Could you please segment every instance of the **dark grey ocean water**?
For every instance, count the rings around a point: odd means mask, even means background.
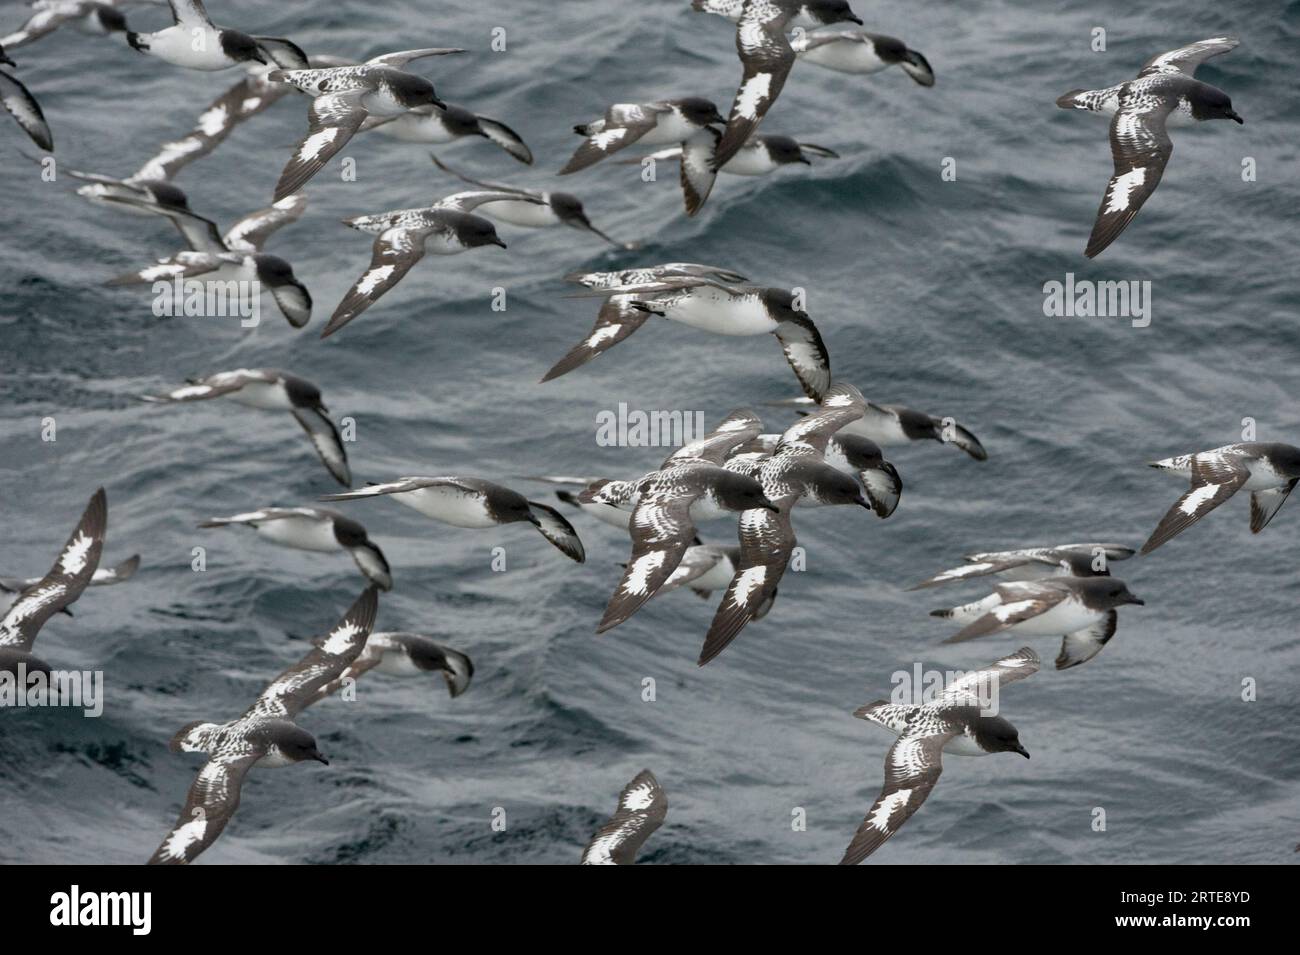
[[[0,861],[140,863],[172,825],[198,763],[164,745],[184,722],[234,717],[304,646],[288,636],[326,628],[361,590],[347,556],[310,557],[231,531],[196,531],[197,520],[258,506],[308,503],[335,488],[291,419],[216,402],[159,410],[134,398],[196,374],[238,367],[281,367],[320,383],[332,412],[358,422],[349,452],[357,480],[460,471],[548,493],[513,476],[557,471],[632,476],[654,467],[661,451],[597,446],[596,414],[617,407],[724,412],[790,396],[795,382],[769,338],[727,339],[656,321],[595,363],[543,386],[537,379],[590,325],[595,303],[567,298],[566,271],[685,260],[726,265],[768,285],[805,287],[836,372],[871,397],[956,416],[986,443],[985,464],[937,444],[891,450],[907,488],[893,518],[823,509],[796,515],[809,569],[786,578],[774,611],[706,669],[694,664],[712,608],[682,593],[656,601],[609,635],[592,634],[628,549],[625,536],[575,515],[589,560],[573,565],[526,527],[474,533],[433,523],[389,501],[349,506],[393,561],[396,589],[381,599],[381,627],[424,631],[474,658],[473,687],[454,702],[436,685],[371,675],[353,704],[330,699],[302,715],[333,763],[250,774],[238,815],[203,863],[348,862],[573,863],[627,779],[649,766],[669,793],[669,816],[640,859],[660,863],[834,863],[879,789],[888,736],[849,714],[915,662],[950,670],[985,663],[1025,642],[1005,637],[941,647],[950,629],[926,611],[983,594],[977,586],[909,595],[904,588],[976,550],[1094,538],[1140,544],[1180,489],[1144,462],[1236,441],[1248,416],[1264,441],[1300,438],[1296,264],[1300,118],[1293,79],[1300,3],[879,4],[855,2],[869,29],[899,36],[929,57],[939,82],[924,90],[897,70],[855,78],[800,64],[763,128],[832,147],[844,157],[753,181],[724,176],[700,218],[685,219],[673,177],[642,184],[634,167],[603,164],[567,180],[599,227],[643,248],[622,253],[576,231],[498,228],[511,248],[425,261],[370,311],[329,341],[316,338],[325,317],[369,259],[369,242],[339,218],[421,204],[455,189],[419,146],[360,136],[348,147],[359,181],[340,182],[335,163],[308,185],[309,210],[268,247],[291,260],[317,302],[311,327],[295,333],[272,312],[251,332],[227,320],[155,319],[145,293],[101,288],[102,280],[176,248],[170,225],[85,205],[67,180],[41,182],[16,125],[0,121],[0,476],[4,484],[0,574],[43,573],[95,486],[109,491],[108,563],[140,551],[144,566],[130,585],[93,590],[43,630],[37,650],[55,666],[105,672],[107,707],[99,720],[64,710],[8,711],[0,722]],[[872,860],[884,863],[1291,862],[1300,831],[1298,512],[1286,508],[1261,537],[1248,533],[1245,500],[1235,500],[1157,553],[1116,567],[1147,604],[1122,611],[1119,634],[1093,663],[1020,682],[1001,701],[1034,758],[953,759],[928,804]],[[517,183],[547,187],[577,141],[569,129],[614,102],[699,93],[727,107],[739,76],[731,26],[677,1],[282,3],[211,0],[213,18],[346,57],[426,45],[464,45],[472,54],[414,64],[447,98],[516,127],[539,158],[527,169],[484,142],[437,147],[449,163]],[[13,55],[51,123],[62,164],[126,176],[238,76],[180,71],[112,42],[63,31]],[[1220,32],[1240,35],[1241,47],[1201,69],[1247,120],[1178,130],[1165,181],[1129,230],[1095,263],[1081,255],[1110,166],[1104,120],[1055,108],[1059,93],[1122,81],[1153,54]],[[298,98],[283,100],[178,177],[197,209],[222,224],[265,204],[306,113]],[[1078,278],[1151,281],[1152,322],[1044,316],[1043,284]],[[771,431],[794,420],[786,409],[763,408]],[[487,51],[496,26],[507,28],[508,52]],[[206,573],[189,569],[195,544],[208,550]],[[58,420],[57,442],[39,440],[44,416]],[[1107,30],[1108,52],[1090,51],[1092,28]],[[494,546],[506,547],[508,571],[491,571]],[[1243,679],[1258,681],[1258,702],[1241,702]],[[24,9],[8,3],[0,26],[15,27]],[[496,286],[509,290],[506,312],[489,307]],[[643,678],[657,681],[657,701],[641,702]],[[710,541],[731,538],[726,522],[704,529]],[[806,809],[807,831],[791,831],[793,808]],[[1254,158],[1258,180],[1242,182],[1243,158]],[[941,180],[944,157],[956,159],[957,180]],[[131,9],[146,30],[163,14]],[[1055,641],[1031,641],[1050,660]]]

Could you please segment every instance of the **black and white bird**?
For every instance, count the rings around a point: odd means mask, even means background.
[[[1084,255],[1091,258],[1099,254],[1118,237],[1158,186],[1172,151],[1167,125],[1226,118],[1240,124],[1245,121],[1233,110],[1230,98],[1222,90],[1193,78],[1197,67],[1208,58],[1231,51],[1240,44],[1236,37],[1218,36],[1152,57],[1143,67],[1136,78],[1111,87],[1094,90],[1075,89],[1056,99],[1058,107],[1112,114],[1109,136],[1115,170],[1105,191]]]
[[[609,107],[603,118],[573,127],[576,134],[587,137],[559,174],[567,175],[589,167],[629,145],[639,142],[645,145],[666,145],[684,142],[698,131],[713,123],[724,124],[725,120],[711,101],[698,97],[679,98],[642,104],[616,104]]]
[[[1145,555],[1162,545],[1241,490],[1250,491],[1250,531],[1258,534],[1271,521],[1300,479],[1300,448],[1282,443],[1247,442],[1155,461],[1149,466],[1190,479],[1190,487],[1167,512],[1140,551]]]
[[[649,836],[663,824],[668,807],[666,796],[652,772],[648,769],[640,772],[620,793],[616,812],[595,834],[582,853],[581,865],[629,865],[635,863],[636,854]]]
[[[107,524],[106,492],[101,487],[91,498],[77,525],[48,573],[36,583],[26,587],[0,619],[0,670],[17,676],[20,665],[28,673],[40,672],[48,674],[51,667],[31,653],[35,639],[42,627],[51,616],[76,601],[95,575],[101,553]]]
[[[209,154],[227,138],[233,130],[294,91],[288,84],[270,82],[267,77],[272,67],[251,66],[247,74],[209,104],[199,115],[195,126],[181,137],[165,142],[134,174],[123,180],[71,171],[72,176],[89,180],[88,185],[78,188],[78,194],[89,199],[109,201],[115,198],[130,197],[166,204],[166,193],[160,191],[160,183],[184,201],[184,193],[170,181],[187,165]],[[293,43],[261,38],[264,53],[280,68],[345,66],[349,61],[329,55],[306,58]]]
[[[496,201],[530,201],[513,192],[481,191],[458,192],[428,206],[362,216],[344,220],[349,227],[374,236],[371,263],[340,302],[322,332],[321,338],[330,336],[363,312],[403,278],[412,267],[427,253],[443,256],[454,255],[475,248],[490,245],[507,248],[490,221],[471,212],[486,203]]]
[[[728,282],[707,274],[693,275],[666,274],[658,278],[611,285],[603,284],[605,276],[598,272],[577,279],[589,288],[573,297],[602,297],[606,299],[593,332],[560,361],[566,371],[586,362],[628,337],[641,323],[617,320],[615,312],[640,311],[719,335],[732,336],[774,335],[807,396],[819,400],[831,382],[830,359],[819,332],[796,294],[786,289]],[[632,271],[634,275],[644,272],[653,273],[673,268],[665,265],[653,269]],[[544,380],[557,377],[556,365]]]
[[[873,74],[896,64],[918,84],[924,87],[934,87],[935,76],[930,64],[920,52],[911,49],[902,41],[893,37],[856,30],[840,30],[805,32],[791,40],[791,46],[800,61],[807,62],[838,72],[853,74]]]
[[[496,145],[521,163],[532,165],[533,154],[521,137],[504,123],[456,105],[446,104],[440,107],[430,104],[411,109],[395,116],[374,116],[367,118],[360,128],[361,132],[375,130],[381,135],[405,142],[442,145],[468,138],[483,138]]]
[[[267,64],[269,57],[259,41],[263,39],[236,30],[218,27],[210,19],[201,0],[168,0],[174,22],[172,26],[150,33],[126,32],[126,38],[131,47],[144,54],[155,57],[177,66],[200,71],[216,71],[251,62]],[[282,38],[264,38],[277,43],[288,43]]]
[[[710,126],[703,129],[681,144],[663,149],[641,158],[619,160],[619,164],[644,164],[648,162],[679,162],[679,178],[687,214],[693,216],[698,213],[711,193],[716,177],[720,173],[749,177],[765,176],[782,167],[797,164],[812,165],[810,157],[839,158],[837,153],[825,147],[799,142],[788,136],[754,134],[722,169],[714,169],[713,156],[722,133]]]
[[[737,546],[722,546],[699,543],[688,548],[677,568],[657,591],[655,597],[686,587],[703,599],[709,599],[714,591],[725,589],[730,583],[741,561],[741,548]]]
[[[309,130],[283,169],[275,191],[276,201],[295,192],[317,173],[351,138],[368,118],[398,116],[412,109],[424,106],[444,107],[431,82],[403,69],[409,61],[425,57],[466,52],[457,48],[425,48],[390,53],[375,57],[359,65],[305,69],[277,70],[268,74],[268,81],[288,84],[314,97],[308,112]]]
[[[882,519],[890,516],[897,508],[903,488],[901,477],[893,464],[886,460],[878,444],[860,435],[847,433],[847,425],[830,436],[822,456],[825,463],[857,478],[870,504],[872,512]],[[760,434],[752,441],[736,449],[735,454],[758,452],[772,455],[780,444],[782,434]]]
[[[274,231],[299,219],[306,204],[305,195],[294,195],[245,216],[222,235],[212,221],[189,210],[188,206],[122,196],[114,202],[165,216],[174,223],[190,248],[106,282],[111,287],[194,280],[206,283],[220,283],[227,308],[238,309],[240,314],[249,314],[264,293],[272,296],[285,320],[294,328],[302,328],[311,320],[312,300],[308,289],[295,275],[291,264],[281,257],[263,252],[262,247]],[[163,184],[153,183],[148,187],[155,195]]]
[[[852,715],[879,725],[898,737],[885,756],[885,784],[847,848],[840,864],[858,864],[900,829],[931,793],[942,771],[942,754],[976,756],[1012,751],[1029,759],[1029,754],[1020,741],[1017,729],[1005,717],[984,712],[992,693],[1009,684],[1039,671],[1040,657],[1030,648],[1024,648],[979,670],[967,672],[944,689],[934,701],[903,705],[879,700],[860,707]]]
[[[792,25],[812,27],[843,22],[863,24],[844,0],[726,0],[693,0],[692,6],[698,11],[716,13],[737,20],[736,47],[744,70],[722,138],[715,151],[712,168],[721,169],[736,155],[750,138],[780,93],[797,56],[785,34]]]
[[[369,539],[367,531],[362,524],[335,511],[313,507],[276,508],[270,507],[224,517],[209,518],[197,526],[204,529],[231,526],[249,526],[264,539],[284,547],[314,552],[347,552],[365,577],[386,592],[392,588],[391,569],[381,549]]]
[[[47,152],[53,151],[52,134],[39,104],[24,84],[4,70],[0,70],[0,103],[36,145]],[[0,45],[0,64],[12,67],[17,65],[5,54],[3,45]]]
[[[1063,643],[1055,664],[1058,670],[1080,665],[1098,654],[1115,633],[1118,621],[1117,607],[1127,604],[1143,605],[1144,601],[1132,594],[1122,580],[1108,576],[1088,577],[1054,577],[1033,581],[1010,582],[997,585],[995,592],[980,600],[953,608],[932,611],[931,616],[954,620],[965,627],[944,643],[960,642],[1005,631],[1032,636],[1063,636]]]
[[[965,564],[942,572],[907,589],[915,591],[952,582],[995,574],[1005,580],[1037,580],[1061,576],[1074,577],[1109,576],[1109,562],[1128,559],[1136,553],[1133,548],[1114,543],[1086,542],[994,552],[983,552],[964,555]]]
[[[43,37],[68,24],[82,34],[94,36],[107,36],[113,33],[128,31],[127,20],[119,7],[143,0],[37,0],[31,4],[33,13],[19,29],[0,38],[0,47],[16,49]]]
[[[499,182],[474,179],[449,167],[436,156],[431,154],[431,158],[438,168],[459,179],[482,190],[515,195],[514,199],[499,199],[486,202],[479,207],[479,214],[525,228],[544,228],[563,225],[593,234],[618,248],[628,250],[636,246],[618,242],[593,225],[587,215],[580,199],[571,193],[554,191],[531,190]]]
[[[401,677],[425,677],[430,674],[440,674],[444,679],[450,696],[454,698],[462,694],[469,686],[475,668],[467,655],[437,643],[430,637],[416,633],[383,631],[371,633],[361,654],[333,680],[319,688],[313,699],[313,703],[331,695],[369,671]],[[317,645],[328,639],[322,638]]]
[[[169,743],[172,752],[200,752],[208,757],[191,787],[176,824],[149,860],[150,864],[185,864],[191,862],[218,838],[238,808],[244,776],[255,765],[272,769],[306,761],[329,762],[319,749],[314,737],[295,723],[295,717],[315,700],[317,691],[343,673],[362,652],[375,621],[378,605],[377,589],[369,586],[322,642],[274,679],[241,717],[225,723],[197,721],[184,726]]]
[[[622,578],[609,601],[596,632],[601,634],[627,620],[669,580],[696,539],[695,520],[716,517],[728,512],[746,513],[756,508],[776,512],[779,506],[765,496],[763,486],[756,478],[722,466],[728,453],[736,446],[755,437],[762,426],[752,414],[743,409],[730,414],[710,436],[679,448],[664,461],[660,468],[635,481],[605,482],[587,488],[577,498],[584,503],[605,503],[620,507],[632,503],[633,511],[628,527],[633,547]]]
[[[951,416],[927,414],[902,405],[868,402],[864,415],[846,426],[845,435],[857,435],[868,439],[882,448],[903,446],[916,441],[936,441],[957,447],[979,462],[987,459],[987,453],[977,437],[968,429]],[[809,396],[776,403],[800,406],[811,403]]]
[[[758,479],[766,499],[777,507],[744,510],[739,518],[740,561],[712,621],[697,663],[703,667],[725,649],[748,623],[771,605],[797,542],[790,513],[795,506],[869,505],[855,479],[826,462],[823,456],[831,436],[864,412],[866,402],[856,388],[837,381],[827,390],[818,413],[802,418],[784,433],[771,455],[760,452],[731,456],[724,467]]]
[[[566,556],[579,563],[585,560],[583,545],[572,525],[554,508],[525,498],[511,489],[479,478],[460,476],[410,476],[344,493],[325,495],[320,500],[328,502],[348,501],[379,496],[388,496],[430,518],[457,527],[478,529],[493,528],[508,524],[525,522],[531,524],[552,544]]]
[[[308,435],[319,457],[334,478],[342,485],[351,487],[351,477],[346,454],[339,431],[329,416],[317,386],[299,377],[272,369],[236,369],[189,380],[188,384],[163,394],[143,396],[144,401],[163,403],[177,403],[227,397],[241,405],[262,410],[289,411]]]
[[[541,379],[542,383],[561,376],[590,361],[633,333],[650,317],[650,312],[637,306],[635,296],[613,295],[603,303],[590,334],[568,351]],[[629,285],[637,286],[671,277],[711,278],[726,282],[746,282],[746,277],[732,271],[694,263],[670,263],[665,265],[612,272],[572,273],[565,277],[566,281],[575,282],[591,289],[601,289]]]
[[[140,561],[140,555],[134,555],[109,568],[99,568],[94,571],[88,586],[104,586],[122,583],[132,578],[138,569]],[[0,593],[21,594],[39,585],[45,578],[0,577]],[[72,612],[65,606],[59,612],[72,617]]]

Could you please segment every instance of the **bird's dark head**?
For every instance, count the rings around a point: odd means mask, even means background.
[[[864,22],[854,14],[847,0],[806,0],[802,12],[811,20],[820,24],[830,24],[844,22],[852,23],[861,26]]]
[[[312,760],[328,765],[329,761],[319,750],[313,736],[296,725],[287,721],[281,721],[274,734],[274,742],[285,758],[293,762]]]
[[[551,192],[547,198],[548,204],[557,217],[563,222],[584,228],[590,228],[590,223],[587,217],[582,203],[575,195],[563,192]]]
[[[1111,577],[1094,577],[1082,582],[1083,589],[1093,598],[1092,602],[1106,608],[1113,608],[1126,604],[1145,605],[1145,602],[1130,591],[1124,581]]]
[[[726,125],[727,121],[719,112],[715,104],[710,100],[699,97],[686,97],[677,101],[677,106],[682,116],[690,123],[696,126],[704,126],[712,124],[719,124]]]
[[[732,472],[725,472],[718,480],[715,489],[716,500],[725,508],[736,511],[755,509],[764,509],[774,512],[779,512],[779,507],[767,498],[760,483],[753,478]]]
[[[976,728],[979,743],[989,752],[1015,752],[1029,759],[1030,755],[1020,742],[1017,729],[1005,718],[998,716],[980,716],[977,721]]]
[[[321,410],[326,410],[323,404],[321,392],[317,386],[310,382],[292,375],[283,375],[285,387],[293,407],[317,408]]]
[[[763,136],[763,142],[772,161],[779,165],[799,163],[811,165],[811,161],[807,157],[797,141],[789,137],[779,135]]]
[[[392,89],[397,100],[408,109],[431,104],[440,109],[446,109],[448,105],[438,97],[432,83],[421,76],[390,68],[384,74],[384,80]]]
[[[486,137],[486,133],[482,130],[477,115],[462,107],[447,104],[441,108],[441,120],[448,131],[457,136],[477,135]]]
[[[827,464],[821,464],[815,488],[815,496],[819,503],[827,505],[855,505],[871,509],[869,501],[864,497],[857,481],[850,476]]]
[[[1242,117],[1233,110],[1230,97],[1221,90],[1206,84],[1197,84],[1188,95],[1194,118],[1198,120],[1228,119],[1244,125]]]
[[[105,33],[122,32],[127,32],[128,28],[126,19],[122,12],[115,7],[105,4],[98,4],[95,9],[95,14],[99,24]]]
[[[454,224],[457,238],[466,248],[472,248],[489,245],[495,245],[504,249],[507,245],[499,237],[492,222],[482,217],[470,214],[462,213],[456,214]]]
[[[806,318],[807,314],[802,308],[802,296],[796,296],[794,291],[781,288],[771,287],[763,290],[762,296],[775,321],[788,320],[794,318]]]
[[[223,29],[219,35],[223,52],[231,59],[237,62],[256,62],[267,66],[267,59],[260,47],[253,37],[235,30]]]
[[[1276,444],[1268,449],[1268,459],[1286,478],[1300,478],[1300,448],[1286,444]]]

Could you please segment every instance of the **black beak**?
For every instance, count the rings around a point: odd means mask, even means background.
[[[1234,111],[1230,111],[1225,115],[1229,118],[1239,124],[1244,124],[1244,119],[1238,114]]]
[[[7,66],[15,67],[18,65],[6,55],[0,52],[0,64],[9,65]]]
[[[325,765],[329,765],[329,760],[322,754],[316,751],[311,758]]]
[[[1026,749],[1018,743],[1014,751],[1025,757],[1026,759],[1030,758],[1030,755]]]
[[[447,104],[435,95],[431,100],[431,104],[444,111],[447,109]]]
[[[710,123],[716,123],[726,126],[728,121],[725,117],[723,117],[715,110],[713,117],[710,121]]]
[[[494,237],[490,240],[490,244],[496,245],[504,249],[508,246],[498,237]]]
[[[1127,602],[1136,605],[1145,606],[1145,601],[1137,597],[1130,594],[1127,599]]]
[[[812,164],[808,158],[804,156],[800,156],[796,162],[811,166]]]
[[[773,503],[767,500],[759,506],[774,513],[780,513],[780,507]]]
[[[853,502],[869,510],[872,510],[872,506],[868,500],[861,496],[860,496]]]
[[[849,14],[846,18],[848,22],[851,22],[855,24],[860,26],[864,25],[862,20],[855,15]]]

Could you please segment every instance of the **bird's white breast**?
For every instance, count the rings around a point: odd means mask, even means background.
[[[666,309],[666,317],[674,321],[717,334],[740,336],[754,335],[772,332],[777,326],[768,314],[761,301],[754,295],[731,295],[721,290],[705,286],[697,289]]]
[[[258,533],[268,540],[281,545],[310,551],[327,552],[337,551],[342,549],[335,536],[332,524],[326,521],[320,521],[305,517],[289,517],[268,521],[257,526]]]
[[[554,226],[560,221],[549,205],[522,201],[503,200],[486,203],[477,210],[493,218],[520,226],[533,228]]]
[[[853,40],[836,40],[816,47],[799,55],[801,59],[835,71],[858,74],[874,73],[890,65],[877,56],[872,44]]]
[[[495,526],[496,522],[488,512],[485,498],[481,495],[452,486],[437,486],[416,489],[412,491],[395,494],[394,498],[428,517],[456,526],[472,528],[482,528]]]

